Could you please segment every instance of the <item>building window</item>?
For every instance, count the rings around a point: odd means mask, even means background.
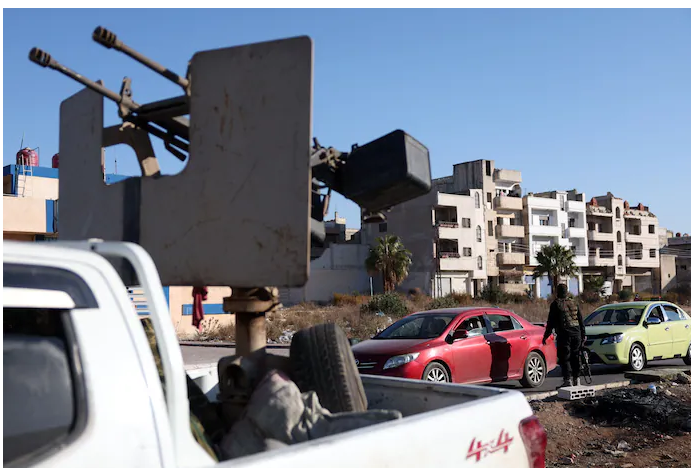
[[[618,258],[618,266],[623,266],[623,260],[622,255],[619,255]]]
[[[549,226],[549,217],[547,216],[540,216],[539,219],[539,225],[542,226]]]
[[[492,221],[488,221],[488,236],[493,237],[494,235],[493,227],[493,223]]]
[[[619,207],[617,207],[616,210],[616,218],[621,218],[621,211]]]
[[[476,231],[476,238],[477,242],[482,242],[482,233],[481,226],[477,226]]]
[[[681,269],[685,271],[687,270],[687,265],[681,265]]]
[[[649,227],[649,234],[654,234],[655,232],[655,226],[654,224],[650,224]]]
[[[595,231],[595,224],[593,222],[589,222],[588,225],[588,230],[593,231]]]
[[[569,227],[571,228],[575,228],[576,226],[576,219],[574,218],[569,218]]]
[[[462,218],[462,227],[465,228],[470,228],[471,226],[471,222],[470,218]]]
[[[622,242],[622,238],[621,231],[618,231],[617,234],[617,242],[620,243]]]
[[[482,256],[479,256],[477,260],[477,264],[478,270],[482,270],[483,268],[483,260]]]
[[[463,250],[463,256],[466,257],[471,257],[472,255],[472,249],[468,247],[464,247]]]
[[[491,162],[490,161],[486,161],[485,164],[486,176],[491,176],[492,174],[491,166]]]
[[[475,207],[476,209],[480,209],[481,208],[480,195],[477,191],[475,194]]]
[[[649,254],[650,254],[650,258],[656,258],[656,249],[650,249]]]
[[[487,196],[487,203],[491,203],[492,201],[492,196],[491,192],[487,192],[486,194]]]
[[[380,223],[379,226],[379,231],[380,233],[384,233],[387,232],[387,223]]]

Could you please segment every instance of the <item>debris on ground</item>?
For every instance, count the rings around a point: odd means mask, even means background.
[[[675,435],[691,430],[691,405],[680,401],[674,397],[671,391],[653,393],[641,388],[628,388],[618,389],[575,403],[573,408],[577,414],[582,414],[596,420],[606,422],[607,424],[625,427],[635,426],[653,428],[666,434]]]
[[[585,401],[564,401],[554,398],[547,400],[531,402],[531,406],[548,433],[547,456],[547,467],[560,467],[570,465],[580,467],[615,468],[691,468],[691,433],[684,433],[676,424],[666,425],[671,431],[660,430],[633,416],[616,418],[594,417],[588,412],[595,406],[592,401],[590,406],[584,406]],[[659,399],[671,399],[678,404],[681,411],[691,409],[691,385],[674,385],[670,382],[662,382],[658,387],[658,395],[648,394],[647,385],[631,385],[627,390],[637,389],[644,396]],[[589,400],[605,398],[605,403],[613,395],[620,395],[621,389],[606,391]],[[672,393],[671,397],[665,393],[666,390]]]

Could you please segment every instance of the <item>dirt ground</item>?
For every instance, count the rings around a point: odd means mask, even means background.
[[[636,385],[599,394],[595,398],[577,402],[557,401],[541,401],[530,403],[548,433],[547,467],[566,466],[628,468],[672,468],[691,467],[691,431],[691,392],[691,385],[662,382],[657,384],[657,394],[652,396],[645,385]],[[625,402],[635,400],[639,403],[627,409]]]

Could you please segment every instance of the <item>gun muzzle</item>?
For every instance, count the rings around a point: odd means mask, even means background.
[[[117,39],[117,35],[110,31],[104,28],[99,26],[94,31],[92,36],[94,41],[102,45],[107,48],[116,48],[117,51],[122,45],[122,42]]]
[[[94,30],[92,37],[94,41],[109,49],[114,49],[123,53],[145,66],[186,90],[189,85],[189,80],[180,76],[162,65],[150,59],[128,46],[118,39],[116,34],[100,26]]]
[[[43,67],[48,67],[55,68],[56,63],[52,58],[50,54],[36,47],[31,49],[29,55],[29,59],[33,62]]]

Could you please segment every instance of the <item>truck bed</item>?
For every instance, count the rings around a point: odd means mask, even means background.
[[[229,467],[275,467],[278,462],[282,467],[301,466],[358,467],[362,466],[395,467],[413,466],[411,460],[417,460],[415,467],[419,468],[420,453],[425,453],[425,466],[431,467],[468,465],[487,467],[528,466],[527,455],[518,429],[521,421],[533,414],[521,392],[482,386],[430,383],[405,379],[364,375],[362,379],[370,409],[395,409],[403,413],[403,419],[384,423],[292,446],[279,450],[223,462],[218,466]],[[217,374],[213,365],[188,367],[187,372],[202,388],[210,398],[215,398],[217,390]],[[332,457],[334,453],[348,453],[347,457]]]

